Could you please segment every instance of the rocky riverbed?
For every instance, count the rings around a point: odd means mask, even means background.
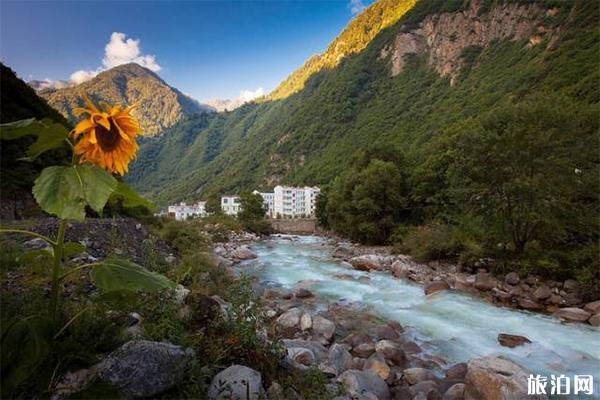
[[[311,367],[320,369],[330,380],[328,387],[332,395],[342,398],[448,399],[519,398],[527,395],[527,378],[530,371],[502,352],[453,363],[437,347],[440,343],[419,341],[418,326],[406,326],[365,309],[352,300],[352,281],[366,283],[383,275],[392,275],[397,279],[419,284],[425,297],[436,296],[438,292],[463,292],[497,305],[553,313],[562,320],[594,324],[600,301],[583,305],[577,297],[577,289],[573,282],[551,282],[532,277],[522,280],[514,274],[495,278],[482,268],[477,271],[460,271],[456,266],[419,264],[405,256],[389,254],[386,249],[357,247],[348,244],[333,246],[329,243],[320,242],[323,252],[330,252],[342,269],[361,272],[360,277],[351,273],[337,273],[333,279],[348,283],[349,294],[335,302],[319,284],[323,277],[309,269],[303,270],[302,260],[298,260],[298,270],[285,270],[284,277],[275,277],[277,265],[261,264],[261,257],[271,251],[277,253],[279,243],[302,239],[291,236],[282,236],[257,246],[246,240],[242,243],[234,242],[216,246],[215,250],[224,266],[256,276],[267,308],[266,312],[279,329],[286,351],[284,367],[303,370]],[[529,345],[532,341],[525,336],[503,332],[497,335],[496,346],[504,346],[507,350]],[[528,301],[541,305],[537,307],[524,307]],[[558,304],[548,301],[552,296],[559,296]],[[298,279],[297,274],[304,274],[308,279]],[[510,331],[511,327],[507,321],[506,329]],[[497,293],[510,294],[503,297]]]

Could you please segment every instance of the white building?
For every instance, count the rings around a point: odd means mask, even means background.
[[[182,202],[178,205],[174,205],[168,206],[168,210],[167,215],[171,218],[173,218],[180,221],[190,219],[188,218],[202,217],[206,216],[206,202],[202,201],[198,201],[196,204],[188,205],[184,202]]]
[[[240,210],[240,197],[236,195],[230,196],[221,196],[221,208],[224,213],[228,215],[237,215]]]
[[[263,205],[266,211],[266,213],[269,217],[273,217],[275,216],[274,209],[274,200],[275,196],[274,193],[263,192],[259,192],[255,190],[252,194],[260,194],[263,199]]]
[[[307,217],[314,217],[316,209],[316,199],[321,190],[317,187],[292,187],[279,185],[275,187],[273,193],[263,193],[255,191],[255,193],[259,193],[263,198],[264,203],[268,210],[268,215],[272,217],[294,218]]]

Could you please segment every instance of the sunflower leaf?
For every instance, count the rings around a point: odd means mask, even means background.
[[[109,258],[91,270],[91,276],[95,283],[102,293],[107,293],[117,291],[142,292],[151,292],[174,287],[174,283],[164,276],[147,270],[140,266],[130,261],[116,258]]]
[[[78,166],[56,166],[45,168],[35,182],[33,189],[34,197],[42,209],[48,213],[55,215],[63,219],[71,219],[83,221],[85,217],[85,206],[88,205],[97,212],[101,212],[110,196],[117,186],[117,180],[102,169],[94,165],[86,164]]]
[[[83,183],[83,191],[85,200],[92,209],[99,213],[102,211],[112,193],[114,192],[117,187],[118,182],[115,178],[103,169],[95,165],[89,164],[85,164],[75,167]]]
[[[13,140],[30,135],[37,136],[37,141],[26,150],[27,157],[22,158],[22,160],[29,161],[33,161],[43,153],[50,150],[64,146],[68,138],[68,130],[61,124],[53,121],[50,119],[46,118],[40,121],[33,119],[22,120],[10,123],[0,124],[0,138],[4,140]]]
[[[127,208],[134,208],[140,206],[145,207],[151,210],[155,208],[154,204],[139,194],[126,184],[122,182],[119,182],[116,189],[111,196],[111,199],[121,200],[123,206]]]
[[[63,245],[62,253],[62,257],[63,259],[67,259],[72,256],[75,255],[82,253],[86,250],[86,246],[80,243],[76,242],[65,242]]]
[[[3,394],[9,393],[12,388],[27,380],[46,359],[50,351],[53,332],[53,327],[50,319],[42,316],[33,315],[5,325],[2,331],[1,340],[1,347],[3,351],[1,363],[2,375],[2,381],[1,383]]]
[[[62,219],[70,219],[83,221],[85,217],[85,209],[86,201],[83,189],[82,181],[77,172],[76,167],[58,166],[52,166],[44,169],[34,183],[33,192],[35,198],[39,206],[46,212],[50,214],[55,215]]]

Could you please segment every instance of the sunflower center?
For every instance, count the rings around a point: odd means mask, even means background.
[[[109,152],[113,150],[117,147],[120,140],[120,136],[119,131],[112,118],[109,118],[110,126],[110,130],[108,130],[104,127],[100,125],[96,125],[96,134],[97,140],[101,148],[105,152]]]

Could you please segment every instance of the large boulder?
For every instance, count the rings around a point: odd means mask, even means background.
[[[390,392],[386,383],[377,375],[371,371],[349,370],[343,373],[338,379],[338,382],[342,384],[349,395],[360,398],[364,398],[361,396],[365,396],[374,395],[376,399],[383,400],[390,400]]]
[[[392,263],[391,268],[392,273],[396,278],[400,278],[402,279],[406,278],[415,281],[422,281],[428,276],[432,274],[432,269],[425,265],[414,262],[410,257],[406,256],[398,256],[396,260]]]
[[[590,318],[588,321],[591,325],[596,327],[600,326],[600,313],[598,313],[591,317]]]
[[[353,358],[347,349],[345,345],[334,343],[330,348],[328,354],[328,364],[335,368],[338,375],[349,369],[353,368]]]
[[[543,305],[540,304],[526,297],[523,297],[518,300],[518,306],[526,310],[535,311],[539,311],[543,309]]]
[[[528,395],[528,389],[527,385],[529,373],[513,361],[502,355],[492,355],[484,357],[473,359],[468,362],[467,373],[465,379],[465,400],[478,400],[482,399],[491,400],[507,400],[546,399],[546,395],[538,396]]]
[[[327,340],[325,341],[330,341],[334,334],[336,329],[335,324],[331,321],[321,316],[314,316],[312,323],[312,327],[313,333],[319,338]]]
[[[574,307],[568,307],[566,308],[562,308],[555,312],[554,315],[562,320],[571,322],[583,322],[588,320],[592,315],[592,314],[580,308]]]
[[[251,250],[247,247],[246,246],[242,246],[233,250],[230,254],[231,258],[232,258],[238,261],[253,259],[257,258],[257,255]]]
[[[529,339],[523,336],[500,333],[497,338],[500,344],[505,347],[513,348],[522,345],[527,344],[532,342]]]
[[[447,389],[443,396],[442,400],[462,400],[464,399],[464,395],[465,385],[462,383],[457,383]]]
[[[381,256],[375,255],[361,255],[363,256],[354,257],[349,260],[350,264],[352,264],[353,268],[359,270],[365,271],[376,270],[383,270],[385,266],[385,261]]]
[[[406,356],[404,352],[401,348],[399,344],[390,340],[380,340],[376,345],[376,352],[380,354],[387,360],[389,360],[393,363],[398,365],[403,364],[406,360]]]
[[[288,337],[292,337],[299,329],[300,320],[302,316],[303,312],[300,308],[291,308],[285,312],[277,318],[276,323],[282,335]]]
[[[533,292],[533,296],[538,300],[544,300],[548,299],[552,295],[552,291],[551,290],[548,286],[544,285],[541,286],[540,286]]]
[[[489,273],[477,273],[475,278],[474,287],[479,290],[484,291],[488,291],[493,289],[497,284],[497,280]]]
[[[287,347],[287,355],[296,365],[309,366],[315,363],[316,358],[312,350],[306,348],[298,347]]]
[[[420,382],[425,381],[433,381],[437,379],[434,373],[428,369],[416,367],[412,368],[405,369],[402,373],[405,381],[410,385],[414,385]]]
[[[377,353],[374,353],[367,359],[363,367],[364,370],[369,370],[373,372],[378,375],[381,379],[385,380],[389,377],[390,373],[390,368],[387,364],[385,358],[381,355]]]
[[[242,365],[233,365],[217,374],[212,381],[208,393],[208,399],[213,400],[257,400],[264,397],[264,390],[262,384],[262,378],[260,373],[252,369]]]
[[[127,342],[119,348],[108,355],[106,359],[100,363],[98,376],[118,389],[122,396],[128,398],[150,397],[159,394],[180,382],[189,363],[194,358],[194,352],[190,349],[186,349],[169,343],[140,340]]]
[[[337,247],[336,247],[334,251],[333,252],[333,257],[337,258],[346,259],[350,258],[354,256],[354,251],[352,247],[345,245],[341,245]]]
[[[376,351],[376,346],[374,343],[370,342],[366,342],[358,345],[352,349],[352,353],[357,356],[362,358],[366,358],[368,357]]]
[[[588,303],[584,306],[584,310],[585,310],[593,314],[595,314],[600,313],[600,300],[599,300],[592,302]]]
[[[320,343],[316,341],[311,340],[297,339],[283,339],[282,341],[285,348],[305,348],[311,350],[315,356],[316,360],[320,362],[326,360],[327,356],[327,349]]]
[[[426,295],[441,291],[445,291],[450,289],[450,286],[444,281],[434,281],[427,283],[424,287],[424,291]]]

